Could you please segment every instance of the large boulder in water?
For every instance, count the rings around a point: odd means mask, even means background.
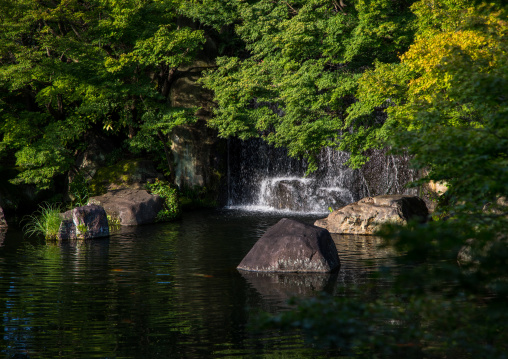
[[[62,240],[75,239],[89,239],[109,236],[109,226],[107,216],[105,210],[100,206],[92,204],[92,205],[77,207],[62,214],[63,220],[59,228],[58,239]]]
[[[241,262],[237,268],[242,270],[261,272],[331,272],[340,268],[340,261],[335,244],[327,230],[294,220],[283,218],[275,225],[269,228],[265,233],[255,244]]]
[[[113,218],[118,220],[120,225],[128,226],[152,223],[156,222],[156,217],[159,211],[163,209],[164,200],[160,196],[150,194],[145,190],[127,189],[109,191],[103,195],[90,198],[89,203],[94,203],[103,206],[107,214]]]
[[[360,234],[371,235],[384,223],[393,223],[404,224],[408,221],[414,219],[424,222],[427,220],[429,212],[423,199],[416,196],[402,195],[382,195],[374,197],[367,197],[355,203],[350,204],[334,211],[326,218],[317,220],[314,224],[319,227],[327,229],[330,233],[351,234]]]

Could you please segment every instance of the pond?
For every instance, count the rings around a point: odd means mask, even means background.
[[[299,335],[272,331],[260,333],[252,330],[251,324],[260,310],[275,313],[288,309],[287,300],[292,296],[312,296],[322,289],[334,295],[353,295],[351,289],[355,284],[368,283],[374,270],[380,265],[389,264],[390,251],[376,249],[379,239],[374,237],[334,236],[342,266],[336,275],[273,275],[269,276],[241,273],[235,267],[266,229],[277,222],[284,215],[247,212],[239,210],[213,210],[187,213],[178,222],[132,227],[124,227],[105,239],[59,243],[46,243],[43,239],[25,238],[16,229],[9,229],[0,246],[0,351],[4,358],[216,358],[228,357],[279,358],[308,357],[318,353],[307,347]],[[317,216],[285,215],[308,223],[313,223]]]

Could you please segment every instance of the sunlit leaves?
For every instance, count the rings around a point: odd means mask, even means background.
[[[310,160],[325,146],[334,146],[349,150],[348,142],[342,139],[352,128],[346,121],[346,110],[354,101],[354,94],[359,76],[374,60],[397,61],[397,52],[406,50],[412,38],[411,13],[408,8],[412,1],[394,1],[358,2],[350,5],[344,10],[336,2],[323,0],[280,2],[262,0],[250,3],[231,2],[237,10],[237,33],[245,42],[251,57],[244,59],[237,58],[217,59],[218,71],[208,73],[204,81],[205,86],[213,90],[218,104],[212,124],[225,137],[235,135],[241,138],[261,136],[274,145],[286,147],[292,156],[304,157]]]
[[[54,176],[67,170],[69,154],[82,148],[81,138],[94,126],[118,134],[128,128],[132,131],[143,124],[143,112],[158,112],[166,106],[169,91],[162,92],[163,82],[168,80],[170,70],[191,63],[204,41],[203,32],[177,25],[181,0],[118,1],[110,0],[37,2],[21,0],[1,2],[0,32],[0,85],[2,89],[2,118],[7,124],[1,127],[3,138],[0,150],[18,152],[17,165],[25,172],[20,175],[19,182],[35,183],[42,188],[48,186]],[[51,143],[60,155],[50,156]],[[33,154],[34,149],[46,154],[35,158]],[[10,125],[12,119],[17,119],[19,126]],[[48,148],[48,154],[41,148]]]

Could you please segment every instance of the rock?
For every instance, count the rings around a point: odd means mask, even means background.
[[[98,205],[93,204],[75,208],[62,214],[63,220],[60,226],[58,237],[59,240],[77,239],[89,239],[109,236],[109,228],[107,216],[104,208]]]
[[[0,228],[3,228],[8,227],[4,214],[2,207],[0,207]]]
[[[160,196],[149,194],[146,190],[126,189],[112,190],[103,195],[90,198],[89,202],[103,206],[107,214],[114,218],[119,220],[120,225],[128,226],[152,223],[156,222],[156,217],[159,211],[163,209],[164,200]]]
[[[420,198],[416,196],[400,195],[382,195],[374,197],[367,197],[355,203],[343,207],[334,211],[326,218],[318,220],[314,223],[316,226],[324,228],[332,233],[355,234],[364,234],[371,235],[384,223],[396,223],[403,224],[412,219],[417,219],[423,222],[427,220],[428,214],[428,210],[424,201]]]
[[[90,183],[90,189],[94,194],[98,195],[106,193],[110,191],[122,189],[144,189],[147,182],[152,182],[156,179],[162,179],[165,177],[156,171],[155,166],[152,161],[140,159],[126,159],[120,161],[113,165],[105,167],[99,167]]]
[[[179,67],[179,73],[172,85],[170,96],[171,105],[175,107],[188,108],[198,108],[195,114],[198,119],[194,124],[175,127],[171,134],[171,150],[174,166],[171,170],[175,184],[182,188],[206,187],[208,192],[214,192],[217,197],[221,178],[220,173],[224,173],[224,168],[225,163],[221,163],[221,157],[225,159],[224,152],[226,142],[218,137],[216,130],[211,129],[207,124],[213,113],[214,104],[213,97],[213,92],[203,87],[199,80],[202,76],[203,70],[215,68],[215,60],[216,46],[209,37],[204,46],[205,51],[191,64]]]
[[[324,187],[322,182],[311,178],[282,178],[269,178],[261,181],[261,193],[262,203],[276,209],[306,212],[316,212],[325,210],[330,206],[339,207],[354,201],[352,194],[348,189],[337,187]]]
[[[502,196],[503,197],[498,197],[496,201],[494,202],[490,202],[484,205],[483,210],[485,213],[499,215],[503,216],[501,215],[507,216],[504,214],[508,212],[508,200],[506,197]]]
[[[200,120],[191,126],[179,126],[174,129],[171,136],[172,147],[171,148],[174,165],[173,171],[174,175],[174,183],[181,188],[186,188],[205,187],[209,190],[217,192],[220,180],[220,173],[226,169],[220,167],[225,165],[220,163],[220,157],[225,157],[223,141],[218,138],[216,132],[208,127],[205,121]]]
[[[61,222],[57,238],[60,240],[66,240],[77,239],[76,227],[72,219],[65,219]]]
[[[81,173],[87,181],[93,178],[99,168],[105,165],[107,161],[107,156],[114,151],[115,147],[111,141],[104,137],[93,132],[85,133],[83,142],[87,144],[87,147],[81,152],[76,157],[74,169],[69,172],[69,184],[73,181],[77,173]]]
[[[237,268],[241,270],[261,272],[331,272],[340,268],[340,262],[336,247],[328,231],[317,227],[294,220],[283,218],[275,225],[269,228],[265,233],[255,244],[241,262]]]
[[[369,157],[369,161],[363,165],[359,171],[361,174],[361,180],[359,184],[362,187],[364,195],[360,196],[359,198],[370,196],[375,196],[379,194],[396,194],[417,195],[419,189],[415,188],[407,188],[405,185],[420,177],[417,170],[413,169],[410,163],[413,157],[406,155],[393,155],[388,153],[388,148],[383,149],[371,149],[366,151],[365,155]]]

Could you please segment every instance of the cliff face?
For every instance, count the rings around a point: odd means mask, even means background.
[[[216,46],[212,39],[207,39],[204,48],[198,56],[197,60],[189,66],[179,68],[177,77],[171,87],[170,99],[172,107],[196,108],[198,120],[194,125],[181,126],[174,129],[171,138],[172,144],[173,170],[174,182],[182,189],[193,189],[197,187],[204,188],[214,197],[218,198],[225,168],[226,148],[225,140],[219,139],[216,131],[207,127],[206,122],[212,117],[213,93],[205,89],[198,82],[203,71],[215,67]]]

